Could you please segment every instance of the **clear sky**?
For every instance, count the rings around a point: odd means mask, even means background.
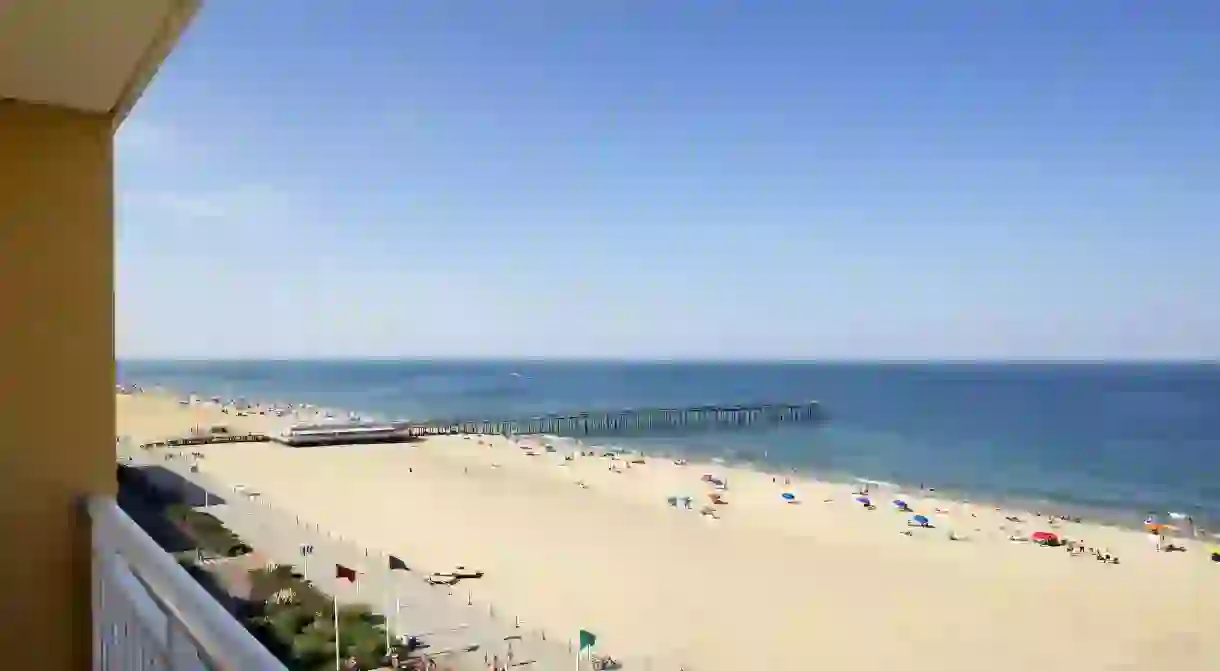
[[[313,2],[210,0],[120,134],[118,145],[118,353],[124,357],[392,356],[415,357],[964,358],[1220,358],[1220,2],[771,1],[542,0]]]

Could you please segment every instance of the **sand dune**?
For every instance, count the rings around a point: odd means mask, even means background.
[[[533,457],[503,438],[442,437],[415,444],[296,449],[260,443],[203,447],[200,468],[214,477],[256,488],[267,500],[372,548],[395,552],[419,567],[478,566],[488,574],[472,586],[477,596],[560,638],[572,638],[580,627],[597,632],[605,651],[657,657],[659,669],[684,664],[691,670],[808,669],[830,664],[905,669],[1214,669],[1220,657],[1220,565],[1209,562],[1202,547],[1186,540],[1187,553],[1158,553],[1141,533],[1088,524],[1063,523],[1054,528],[1031,514],[889,491],[876,493],[877,511],[852,502],[851,486],[800,479],[785,487],[781,476],[698,463],[679,466],[659,457],[611,472],[609,459],[539,452]],[[164,397],[147,395],[118,398],[118,430],[140,443],[211,423],[267,431],[274,422],[265,416],[233,417],[210,405],[184,406]],[[1047,529],[1121,556],[1120,566],[1007,540],[1008,534]],[[706,471],[729,479],[717,521],[698,514],[711,488],[699,478]],[[930,517],[936,529],[908,529],[905,516],[886,503],[899,496]],[[671,494],[694,498],[693,511],[666,505]],[[783,491],[796,493],[800,504],[784,504]],[[949,529],[969,540],[949,541]],[[1008,514],[1027,520],[1013,525]]]

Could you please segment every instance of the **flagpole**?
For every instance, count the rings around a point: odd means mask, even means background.
[[[342,671],[341,666],[340,634],[339,623],[339,607],[337,590],[333,599],[334,607],[335,644],[335,671]]]
[[[387,611],[385,615],[384,625],[385,633],[385,654],[388,658],[391,652],[391,623],[389,610],[388,595],[387,596]],[[393,573],[390,569],[389,574],[392,589],[394,588]]]

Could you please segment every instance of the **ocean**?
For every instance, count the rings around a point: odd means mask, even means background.
[[[122,361],[119,366],[120,382],[260,401],[305,402],[385,418],[518,417],[570,410],[819,400],[828,417],[822,424],[772,429],[635,439],[600,439],[593,444],[748,463],[767,468],[793,468],[827,478],[863,478],[910,485],[923,484],[961,496],[1138,523],[1147,512],[1177,511],[1220,523],[1220,364],[1065,364],[663,363],[515,361],[451,362],[372,360],[360,361]]]

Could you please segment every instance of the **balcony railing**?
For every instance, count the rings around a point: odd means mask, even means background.
[[[85,502],[92,525],[93,670],[98,671],[285,671],[285,667],[268,652],[242,625],[117,506],[111,497],[94,497]]]

